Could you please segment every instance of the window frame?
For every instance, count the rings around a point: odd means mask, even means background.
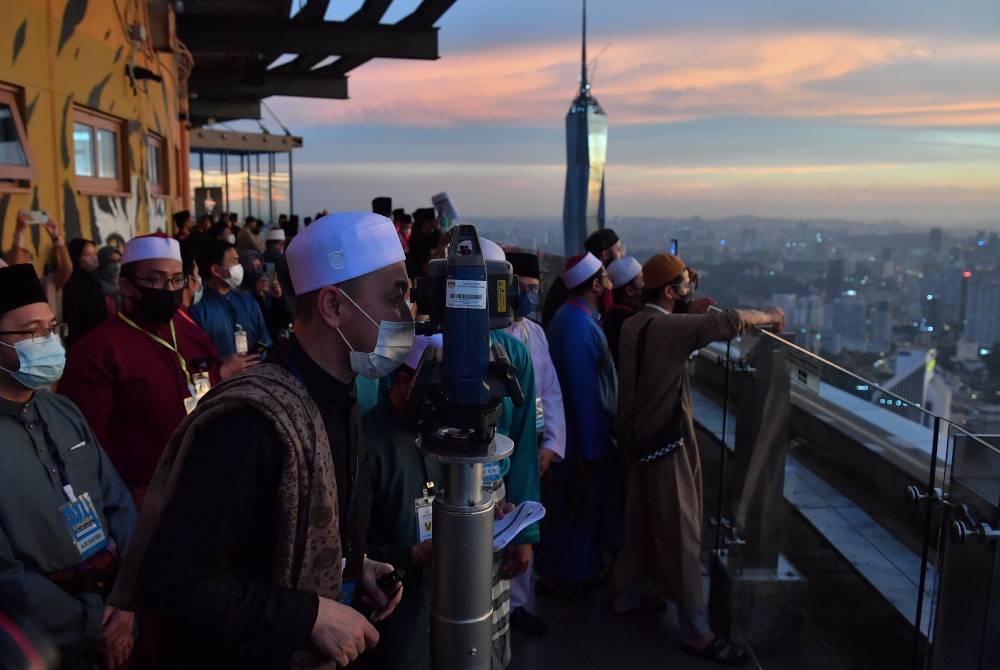
[[[147,186],[149,193],[156,197],[170,197],[170,185],[169,164],[166,138],[153,132],[147,132],[145,136],[146,163],[147,169]],[[152,156],[152,147],[158,148],[160,157],[159,164],[159,171],[160,183],[153,183],[149,178],[148,169]]]
[[[78,193],[101,195],[128,195],[127,176],[129,172],[127,161],[127,131],[125,121],[82,106],[74,105],[72,119],[74,125],[78,123],[89,127],[93,130],[91,146],[91,159],[95,170],[99,172],[100,156],[98,142],[98,130],[108,130],[116,136],[116,154],[118,161],[118,177],[97,177],[81,175],[76,172],[75,145],[74,147],[73,170],[76,181]],[[72,127],[67,131],[73,133]]]
[[[27,134],[26,128],[23,122],[21,100],[22,89],[0,82],[0,104],[5,104],[11,111],[16,133],[27,162],[27,166],[17,166],[5,164],[0,164],[0,191],[23,191],[30,188],[30,184],[26,183],[37,179],[37,174],[30,145]]]

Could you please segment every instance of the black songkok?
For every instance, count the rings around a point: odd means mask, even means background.
[[[604,251],[610,248],[620,240],[617,234],[611,228],[604,228],[596,231],[588,236],[584,244],[586,251],[600,258],[600,254]]]
[[[540,280],[540,268],[538,256],[535,254],[524,252],[507,252],[506,257],[513,267],[513,273],[519,277],[524,277],[538,279]]]
[[[0,316],[10,311],[30,304],[47,302],[45,292],[37,275],[34,266],[30,264],[19,264],[0,269]]]
[[[392,219],[392,199],[389,197],[377,197],[372,200],[372,212],[386,217]]]

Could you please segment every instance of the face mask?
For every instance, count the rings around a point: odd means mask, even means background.
[[[356,374],[369,378],[376,379],[391,374],[405,361],[410,352],[414,335],[414,325],[412,321],[401,322],[383,321],[379,323],[373,319],[345,292],[340,292],[373,324],[378,328],[377,340],[373,352],[357,352],[338,327],[338,332],[351,351],[350,356],[351,368]]]
[[[16,351],[19,362],[19,369],[15,371],[0,367],[0,369],[8,373],[18,382],[28,388],[36,390],[46,388],[54,384],[61,378],[65,364],[65,350],[59,337],[50,333],[46,338],[37,343],[31,338],[19,341],[12,345],[0,342],[4,346],[12,348]]]
[[[242,265],[237,264],[229,268],[228,267],[229,276],[224,280],[229,287],[234,289],[240,286],[244,278],[244,269]]]
[[[692,302],[693,302],[693,292],[689,291],[687,294],[674,298],[673,313],[680,314],[688,313]]]
[[[194,294],[193,299],[193,304],[198,304],[201,300],[204,294],[204,287],[200,283]]]
[[[236,243],[236,237],[234,234],[230,234],[227,238],[227,242],[230,244],[235,245]]]
[[[136,309],[141,319],[147,322],[155,324],[166,324],[171,320],[181,304],[183,289],[177,290],[156,289],[143,286],[137,286],[141,298]]]
[[[93,257],[85,257],[81,256],[79,262],[80,267],[82,271],[88,272],[92,272],[96,271],[99,267],[99,262],[97,258]]]
[[[536,292],[526,292],[520,294],[517,299],[516,312],[519,317],[528,318],[538,321],[538,313],[540,301],[540,294]]]
[[[116,262],[110,262],[103,266],[100,270],[101,277],[110,282],[115,282],[119,279],[120,273],[120,264]]]

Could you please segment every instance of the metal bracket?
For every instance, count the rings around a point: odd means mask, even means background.
[[[740,546],[748,543],[739,534],[736,524],[731,520],[725,517],[720,518],[710,517],[710,523],[713,527],[717,527],[721,526],[726,532],[722,537],[723,541],[726,546]]]
[[[907,501],[911,506],[916,507],[924,500],[934,504],[940,509],[949,503],[946,495],[941,488],[935,488],[929,493],[925,492],[916,485],[911,485],[906,488],[905,495]]]
[[[1000,538],[1000,529],[995,529],[988,523],[976,520],[973,510],[967,505],[953,505],[957,518],[951,524],[949,528],[949,536],[953,544],[963,544],[968,537],[974,537],[981,543]]]

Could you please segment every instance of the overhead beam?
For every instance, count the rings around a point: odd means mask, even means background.
[[[282,51],[321,56],[336,55],[369,58],[392,58],[433,60],[439,58],[437,29],[432,27],[403,27],[391,25],[362,26],[345,22],[312,22],[244,16],[223,16],[180,14],[177,18],[177,33],[185,43],[195,45],[198,52],[239,53],[251,48],[267,52]]]
[[[347,18],[346,23],[353,25],[377,25],[394,0],[365,0],[361,8]],[[314,56],[300,55],[293,60],[274,69],[276,71],[303,73],[309,71],[327,56]],[[298,19],[302,12],[293,18]]]
[[[297,136],[282,135],[197,128],[190,131],[189,139],[191,148],[218,151],[284,152],[303,147],[302,138]]]
[[[396,25],[400,27],[432,26],[457,0],[423,0],[419,6],[409,15],[400,20]],[[357,56],[345,56],[330,64],[312,71],[325,76],[342,76],[368,62],[372,58]]]
[[[249,101],[213,100],[191,99],[190,104],[189,117],[200,119],[208,119],[212,118],[221,120],[234,119],[261,119],[261,105],[259,100]]]
[[[242,81],[238,71],[223,69],[195,67],[189,85],[189,90],[203,97],[219,95],[263,98],[276,95],[296,97],[305,97],[331,99],[348,99],[347,77],[286,74],[265,72],[260,86]]]

